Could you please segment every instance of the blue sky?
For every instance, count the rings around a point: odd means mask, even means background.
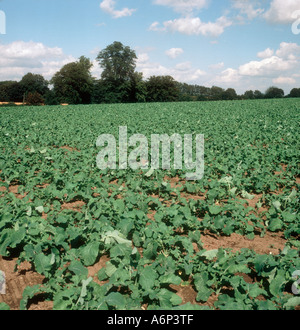
[[[210,87],[214,85],[225,88],[234,87],[239,94],[251,89],[258,89],[264,92],[269,86],[274,85],[284,89],[287,94],[293,87],[300,87],[300,0],[116,0],[0,0],[0,10],[2,22],[5,13],[5,31],[0,31],[0,80],[20,80],[26,72],[40,73],[48,80],[65,64],[76,60],[82,55],[89,57],[95,63],[92,72],[95,77],[100,77],[101,71],[95,60],[99,51],[115,41],[119,41],[135,50],[138,56],[137,71],[143,72],[145,78],[154,75],[171,75],[178,81]]]

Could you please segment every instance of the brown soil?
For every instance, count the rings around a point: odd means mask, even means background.
[[[62,204],[61,209],[64,210],[70,210],[78,212],[81,212],[81,208],[85,205],[85,202],[83,201],[73,201],[75,202],[71,202]]]
[[[273,233],[267,232],[264,237],[256,236],[252,241],[243,236],[234,233],[230,236],[215,236],[217,235],[207,233],[206,235],[201,235],[201,240],[203,244],[203,249],[210,250],[222,248],[230,248],[234,253],[244,248],[250,249],[254,251],[258,254],[272,254],[276,255],[280,253],[284,248],[286,241],[282,233]]]
[[[4,272],[5,276],[6,288],[6,295],[0,295],[0,301],[9,305],[11,310],[18,310],[20,307],[20,301],[21,301],[24,289],[28,286],[31,286],[43,283],[44,277],[41,275],[33,271],[30,264],[28,262],[24,262],[18,267],[16,272],[14,271],[16,266],[17,259],[4,258],[0,256],[0,269]],[[39,309],[46,310],[52,309],[52,303],[47,301],[40,301],[36,298],[29,307],[30,310]]]

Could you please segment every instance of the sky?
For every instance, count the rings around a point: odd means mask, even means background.
[[[134,50],[137,54],[136,71],[142,72],[145,79],[153,75],[170,75],[177,81],[211,87],[234,88],[240,95],[249,89],[265,92],[268,87],[275,86],[282,88],[287,95],[293,87],[300,87],[300,0],[49,0],[0,0],[0,81],[9,80],[19,80],[28,72],[40,74],[49,79],[67,63],[76,61],[82,54],[93,61],[92,75],[98,79],[102,71],[95,59],[100,51],[115,41],[119,41]]]

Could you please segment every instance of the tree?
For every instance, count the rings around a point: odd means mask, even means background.
[[[293,88],[290,92],[289,97],[298,98],[300,97],[300,88]]]
[[[255,90],[254,93],[254,98],[257,99],[263,99],[264,98],[264,94],[258,90]]]
[[[4,82],[0,82],[0,102],[22,102],[23,100],[23,94],[22,89],[19,83],[15,81],[2,81]]]
[[[270,87],[269,87],[265,93],[265,98],[269,99],[276,98],[280,98],[284,97],[284,91],[282,89],[272,86]]]
[[[227,89],[227,90],[222,93],[222,99],[225,100],[234,100],[238,98],[237,94],[235,90],[236,89],[230,88]]]
[[[134,72],[134,73],[131,80],[130,81],[130,87],[129,102],[145,102],[146,100],[147,93],[146,84],[143,79],[143,74],[139,72]]]
[[[115,41],[114,43],[108,46],[98,54],[96,59],[103,70],[101,76],[101,81],[98,82],[95,87],[94,92],[100,102],[108,103],[133,102],[141,101],[143,98],[143,90],[144,88],[142,80],[142,74],[135,72],[136,65],[135,62],[137,58],[135,51],[124,45],[120,42]]]
[[[135,62],[137,58],[136,53],[127,46],[125,46],[120,42],[115,41],[114,43],[108,46],[103,50],[99,53],[96,59],[100,65],[103,69],[101,76],[102,80],[111,81],[115,83],[123,83],[131,80],[135,70],[136,65]]]
[[[244,95],[241,96],[245,99],[254,99],[255,97],[254,92],[251,90],[249,90],[245,92]]]
[[[223,92],[224,94],[224,89],[216,86],[212,86],[210,91],[211,97],[210,95],[212,101],[213,100],[221,100],[222,98]]]
[[[49,85],[48,81],[44,79],[42,75],[30,73],[25,74],[19,83],[25,97],[28,93],[37,93],[43,96],[49,91],[48,85]]]
[[[26,97],[26,104],[31,105],[37,106],[39,105],[43,105],[45,101],[44,100],[42,96],[37,92],[29,92]]]
[[[56,96],[60,103],[79,104],[89,104],[91,101],[91,97],[93,89],[93,79],[90,72],[92,65],[91,61],[87,57],[81,56],[79,61],[70,63],[63,66],[61,70],[57,72],[51,80],[51,83],[54,85],[53,90]]]
[[[177,82],[170,76],[152,76],[146,81],[147,95],[147,101],[150,102],[170,102],[177,101],[179,98],[179,91],[177,87]]]

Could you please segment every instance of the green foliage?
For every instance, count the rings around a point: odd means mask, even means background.
[[[179,96],[179,92],[177,88],[177,84],[175,80],[170,76],[152,76],[146,81],[147,97],[147,101],[150,102],[168,102],[177,101]]]
[[[51,80],[51,83],[54,85],[53,90],[56,96],[60,103],[77,104],[88,104],[91,102],[91,98],[93,86],[93,79],[91,75],[90,71],[92,64],[89,59],[82,56],[79,61],[66,64],[62,69],[55,74]]]
[[[45,277],[43,284],[25,289],[20,307],[25,310],[29,301],[35,294],[42,294],[47,299],[53,301],[54,309],[91,310],[141,309],[145,304],[150,309],[195,309],[204,307],[198,305],[184,304],[173,287],[189,285],[195,290],[197,303],[206,304],[213,297],[215,309],[295,309],[299,301],[291,292],[293,272],[300,269],[298,240],[299,236],[299,136],[297,128],[299,116],[297,99],[224,102],[163,103],[71,106],[63,109],[57,106],[9,108],[0,113],[0,148],[2,152],[0,158],[0,256],[18,255],[18,264],[25,260],[31,263],[34,270]],[[172,186],[165,177],[177,177],[179,182],[185,182],[185,170],[154,171],[110,170],[101,171],[95,166],[98,151],[95,142],[100,134],[112,134],[117,137],[119,126],[128,125],[129,134],[143,134],[150,139],[151,134],[196,133],[205,134],[205,176],[200,182],[186,182],[181,186]],[[241,234],[252,240],[259,232],[262,237],[266,231],[283,233],[286,239],[286,246],[278,255],[261,254],[245,248],[235,253],[228,249],[207,250],[203,248],[203,235],[207,232],[219,235]],[[90,278],[88,268],[103,260],[107,261],[94,277]],[[261,196],[254,207],[253,202],[257,195]],[[79,201],[81,206],[71,206]],[[288,165],[283,172],[282,164]],[[8,307],[0,304],[0,309]]]
[[[42,96],[37,92],[32,92],[34,93],[29,92],[26,97],[26,101],[25,99],[26,104],[31,105],[36,105],[34,106],[42,105],[44,102],[44,100]]]

